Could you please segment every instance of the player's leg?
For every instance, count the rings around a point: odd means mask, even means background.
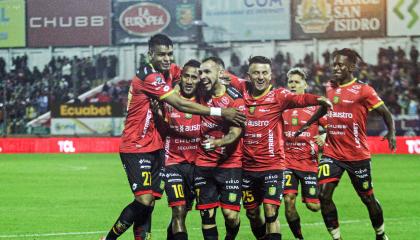
[[[285,213],[286,219],[291,230],[293,234],[296,239],[304,239],[301,231],[300,218],[298,213],[296,209],[296,198],[298,191],[298,186],[299,182],[297,177],[298,176],[294,174],[294,170],[288,169],[284,171],[284,195],[285,209]]]
[[[266,239],[278,240],[281,239],[280,226],[278,215],[282,197],[283,193],[284,184],[283,171],[279,170],[272,170],[270,171],[266,171],[260,176],[260,180],[263,181],[263,187],[264,191],[263,200],[263,204],[264,214],[266,226]]]
[[[240,223],[239,213],[240,209],[240,202],[242,195],[241,187],[242,179],[242,169],[238,168],[216,168],[215,179],[219,187],[220,195],[220,204],[225,221],[226,233],[225,240],[231,240],[235,239],[239,231]]]
[[[348,172],[352,183],[362,201],[368,209],[369,215],[371,222],[376,234],[376,239],[380,240],[384,239],[388,239],[385,233],[384,221],[383,212],[378,200],[375,197],[373,191],[371,173],[370,160],[361,161],[355,162],[351,165],[351,168]]]
[[[135,200],[124,208],[119,217],[109,232],[105,239],[108,240],[112,240],[116,239],[126,231],[135,221],[142,224],[148,219],[152,212],[152,205],[154,198],[152,193],[151,174],[151,166],[156,157],[152,154],[129,154],[121,153],[120,156],[126,172],[130,185],[135,196]]]
[[[151,204],[151,212],[153,212],[155,204],[155,200],[159,200],[163,194],[164,188],[164,183],[162,177],[164,173],[164,161],[165,159],[164,150],[160,150],[153,152],[155,161],[152,161],[151,174],[152,188],[152,192],[154,199]],[[152,214],[150,214],[147,220],[143,222],[139,222],[135,221],[134,222],[133,226],[134,240],[147,240],[151,239],[152,218]]]
[[[246,215],[250,223],[253,234],[257,240],[261,240],[265,238],[266,228],[265,219],[263,215],[261,214],[261,210],[259,206],[262,202],[262,198],[261,189],[263,186],[263,182],[258,180],[254,175],[259,173],[244,171],[242,178],[242,193],[243,205],[246,210]]]
[[[165,183],[165,190],[168,200],[168,204],[171,208],[172,212],[172,218],[169,224],[167,234],[167,240],[176,239],[188,239],[187,230],[185,224],[185,218],[187,214],[187,206],[186,196],[189,196],[188,192],[189,190],[185,188],[184,169],[182,164],[176,164],[174,165],[166,166],[165,171],[164,177]]]
[[[201,217],[202,221],[202,231],[204,240],[218,240],[218,232],[216,222],[216,210],[219,205],[218,197],[219,197],[216,185],[214,178],[214,168],[208,167],[202,167],[196,166],[194,174],[194,184],[196,192],[197,199],[197,203],[196,207],[200,212]]]
[[[333,200],[333,194],[343,173],[344,169],[338,165],[340,162],[327,157],[323,157],[320,162],[318,175],[320,187],[319,199],[321,204],[321,211],[324,222],[331,236],[335,239],[341,239],[341,235],[339,227],[338,214],[337,209]]]

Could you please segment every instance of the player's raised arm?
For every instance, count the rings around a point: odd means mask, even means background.
[[[392,152],[395,152],[396,148],[396,143],[395,128],[395,124],[392,115],[384,103],[382,105],[374,109],[374,111],[378,113],[383,119],[387,127],[388,131],[388,133],[384,136],[383,140],[387,139],[389,148]]]
[[[312,124],[316,122],[321,118],[327,113],[328,109],[327,105],[321,105],[320,107],[314,115],[308,120],[306,124],[305,124],[295,133],[294,137],[298,137],[301,133],[308,129]]]
[[[193,114],[212,116],[221,116],[228,120],[236,125],[242,125],[246,119],[245,115],[238,110],[233,108],[211,108],[192,102],[186,100],[182,98],[176,94],[171,94],[162,99],[162,100],[168,103],[180,111]]]

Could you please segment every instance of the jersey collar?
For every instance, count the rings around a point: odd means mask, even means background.
[[[357,78],[353,78],[353,80],[349,82],[342,85],[339,85],[339,87],[346,87],[354,83],[355,81],[356,83]]]
[[[272,88],[272,87],[271,83],[268,88],[261,94],[258,96],[254,96],[256,97],[252,96],[254,99],[258,99],[264,96],[270,92]]]

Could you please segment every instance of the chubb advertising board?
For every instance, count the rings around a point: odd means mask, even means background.
[[[381,37],[385,36],[385,0],[365,0],[361,1],[355,0],[297,0],[292,2],[292,39],[299,39],[326,38],[342,38],[365,37]]]
[[[27,21],[28,45],[30,47],[65,46],[72,46],[107,45],[111,44],[111,22],[110,18],[111,12],[111,5],[110,0],[41,0],[27,0]]]
[[[122,133],[124,122],[123,108],[122,104],[116,103],[94,103],[90,104],[55,104],[51,106],[51,135],[110,135],[114,136],[119,135]]]
[[[136,1],[116,0],[113,7],[114,11],[113,30],[114,39],[116,44],[143,43],[147,42],[150,36],[159,33],[163,33],[171,37],[172,41],[179,42],[191,41],[193,35],[197,33],[196,29],[193,24],[193,20],[196,19],[196,0],[176,0],[166,1],[162,0],[148,1]]]

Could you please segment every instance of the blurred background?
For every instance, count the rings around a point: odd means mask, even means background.
[[[146,61],[147,41],[152,34],[163,33],[173,38],[176,63],[182,65],[191,58],[200,59],[210,55],[222,57],[229,71],[243,78],[247,70],[247,60],[250,56],[263,55],[273,59],[273,85],[285,86],[287,71],[294,66],[304,67],[309,73],[309,92],[323,94],[331,73],[332,51],[345,47],[357,50],[366,62],[359,66],[356,74],[360,80],[373,86],[394,115],[398,136],[420,136],[419,104],[420,90],[420,69],[419,60],[420,38],[420,2],[411,0],[344,1],[322,0],[156,0],[152,1],[110,0],[0,0],[0,133],[3,137],[86,136],[119,136],[122,130],[130,81],[141,61]],[[372,114],[368,123],[368,135],[373,136],[383,136],[386,129],[381,119]],[[77,152],[77,147],[62,140],[49,148],[58,151]],[[420,140],[414,140],[406,146],[420,153]],[[6,152],[7,144],[3,141],[0,150]],[[23,147],[16,143],[15,148]]]

